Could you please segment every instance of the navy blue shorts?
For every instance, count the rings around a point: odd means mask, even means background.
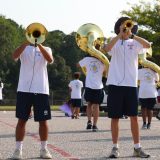
[[[16,111],[16,117],[23,120],[28,120],[31,109],[31,107],[33,107],[34,115],[34,120],[37,121],[43,121],[51,119],[51,110],[50,108],[48,95],[44,94],[38,94],[22,92],[17,92],[17,96]]]
[[[81,106],[81,99],[71,99],[71,101],[72,107],[76,107],[80,108]]]
[[[103,89],[97,89],[85,88],[85,92],[84,97],[86,101],[86,102],[90,102],[94,104],[101,104],[103,101],[104,96],[104,92]]]
[[[154,106],[156,103],[156,98],[140,98],[139,100],[141,107],[142,108],[146,108],[150,110],[153,110]]]
[[[111,118],[120,118],[124,115],[131,116],[137,116],[138,114],[138,95],[137,88],[135,87],[119,86],[109,85],[108,88],[108,96],[107,100],[108,110],[108,117]]]

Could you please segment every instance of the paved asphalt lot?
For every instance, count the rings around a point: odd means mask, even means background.
[[[48,147],[53,156],[53,160],[102,160],[109,159],[108,156],[110,152],[112,146],[110,126],[110,120],[106,117],[100,117],[98,124],[99,132],[86,131],[86,125],[87,117],[80,117],[80,119],[72,119],[68,117],[65,117],[63,112],[57,111],[53,111],[52,114],[52,120],[49,121],[49,143]],[[10,111],[6,112],[1,111],[0,114],[0,159],[4,160],[10,158],[15,148],[15,137],[14,139],[15,128],[17,121],[15,117],[15,112]],[[151,130],[140,130],[141,138],[141,143],[144,148],[148,152],[152,155],[150,159],[156,160],[160,160],[160,121],[155,118],[153,118]],[[23,159],[39,159],[39,150],[40,146],[38,132],[38,123],[35,123],[33,119],[28,121],[26,131],[26,136],[24,141],[23,152]],[[130,129],[130,124],[128,119],[120,119],[120,152],[121,154],[119,159],[129,160],[140,159],[140,158],[132,158],[133,150],[133,146]],[[139,117],[140,128],[142,124],[141,117]]]

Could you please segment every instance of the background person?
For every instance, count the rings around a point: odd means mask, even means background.
[[[153,114],[153,110],[154,106],[156,103],[156,99],[158,94],[157,91],[156,86],[156,82],[160,81],[159,80],[159,76],[158,73],[157,73],[151,69],[146,67],[145,67],[138,70],[138,80],[140,81],[139,92],[139,99],[141,106],[142,118],[143,122],[142,129],[150,129],[151,125],[152,118]]]
[[[113,147],[111,153],[109,157],[111,158],[115,158],[119,157],[119,146],[118,142],[119,138],[119,118],[125,115],[130,117],[131,125],[131,130],[134,143],[134,156],[143,158],[147,158],[150,156],[144,152],[141,147],[139,137],[138,114],[138,96],[137,91],[138,69],[138,55],[143,48],[150,48],[150,43],[144,39],[133,34],[137,32],[138,26],[134,24],[133,28],[127,28],[124,22],[131,19],[128,17],[122,17],[117,20],[114,28],[116,35],[109,43],[102,46],[102,49],[106,51],[111,57],[108,76],[107,78],[108,92],[108,102],[107,100],[108,108],[108,117],[111,118],[111,127]]]
[[[51,49],[40,44],[37,44],[37,47],[36,47],[28,42],[23,44],[13,52],[13,57],[15,60],[20,59],[21,64],[20,68],[20,72],[18,85],[17,92],[16,115],[18,119],[18,124],[17,122],[15,137],[16,135],[16,148],[14,153],[13,154],[12,158],[15,159],[21,159],[22,157],[22,150],[23,142],[25,134],[25,130],[26,124],[30,114],[31,108],[33,105],[34,115],[34,120],[38,122],[39,122],[39,134],[41,143],[40,156],[42,158],[44,158],[51,159],[52,157],[47,148],[48,131],[48,127],[47,120],[51,119],[51,113],[48,96],[49,96],[49,86],[48,82],[47,63],[51,63],[53,62],[53,58]]]
[[[157,99],[157,104],[160,105],[160,86],[158,86],[157,90],[158,94]],[[159,121],[160,119],[160,109],[159,107],[157,113],[156,117]]]
[[[81,105],[81,97],[82,99],[81,95],[82,95],[81,91],[83,87],[83,82],[79,80],[80,76],[80,73],[79,72],[75,72],[74,75],[74,80],[70,81],[69,86],[68,84],[69,88],[69,89],[71,93],[71,106],[70,104],[72,113],[72,119],[75,119],[73,118],[77,119],[79,118],[79,114]]]
[[[86,69],[85,89],[85,93],[84,97],[87,102],[87,110],[86,108],[88,120],[86,129],[92,129],[92,131],[96,132],[98,129],[97,125],[99,114],[99,105],[102,103],[104,95],[103,88],[102,77],[104,72],[106,72],[106,68],[104,64],[101,61],[94,57],[91,57],[89,54],[88,57],[86,57],[79,61],[79,66],[81,67],[85,67]],[[92,114],[93,116],[93,123],[92,120]]]
[[[3,96],[3,92],[2,92],[4,85],[1,79],[0,80],[0,104],[2,104]]]

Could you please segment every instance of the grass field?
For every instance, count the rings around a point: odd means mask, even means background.
[[[15,111],[15,106],[0,106],[0,111]],[[60,110],[60,106],[58,105],[52,105],[51,108],[52,111],[59,111]],[[106,116],[106,113],[102,112],[100,112],[100,116]],[[138,113],[139,111],[139,116],[141,116],[141,110],[139,106],[139,110]],[[155,117],[155,114],[154,115]]]
[[[14,111],[15,110],[15,106],[0,106],[0,111]],[[51,110],[57,111],[57,109],[58,111],[60,106],[56,105],[55,105],[53,106],[51,106]]]

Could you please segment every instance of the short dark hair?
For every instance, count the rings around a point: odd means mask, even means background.
[[[74,78],[77,79],[81,78],[80,77],[80,72],[75,72],[74,74]]]

